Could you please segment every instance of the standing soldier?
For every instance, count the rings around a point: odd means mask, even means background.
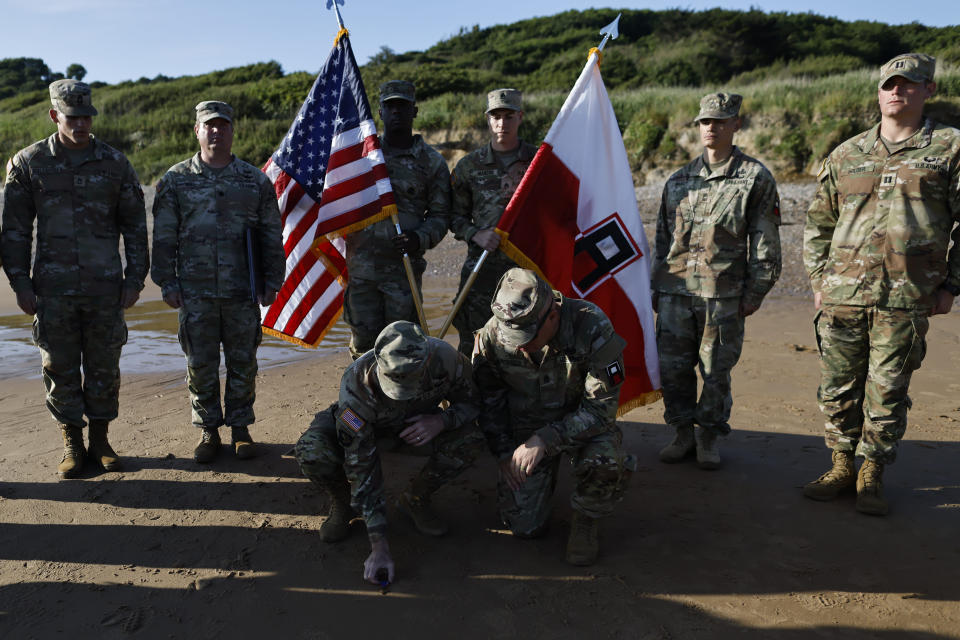
[[[500,239],[494,230],[512,196],[536,153],[536,147],[521,140],[518,133],[523,117],[521,91],[504,88],[488,92],[486,116],[490,132],[490,143],[470,153],[459,161],[451,175],[453,189],[450,227],[456,238],[468,243],[467,257],[462,269],[460,287],[462,289],[483,251],[490,252],[453,322],[459,333],[459,349],[468,357],[473,347],[473,333],[482,327],[489,318],[492,295],[501,276],[516,264],[502,252],[496,252]]]
[[[34,318],[34,340],[41,351],[47,408],[62,430],[65,451],[57,472],[65,479],[78,476],[85,457],[82,433],[85,415],[89,424],[89,456],[108,470],[118,470],[122,464],[107,440],[108,424],[118,416],[119,358],[128,335],[123,312],[138,300],[149,265],[144,198],[138,179],[126,156],[91,135],[92,117],[98,113],[92,104],[89,85],[68,78],[49,85],[52,107],[48,114],[57,127],[55,134],[20,151],[9,164],[4,187],[2,261],[21,310]],[[37,242],[32,273],[30,263],[34,221],[37,227]],[[122,235],[127,267],[122,267],[118,244]]]
[[[410,82],[394,80],[381,84],[379,113],[384,125],[382,149],[396,202],[402,234],[398,236],[392,220],[384,220],[346,236],[346,258],[349,277],[344,299],[344,318],[351,328],[350,352],[354,359],[371,349],[377,336],[386,325],[397,320],[418,321],[415,304],[401,258],[403,253],[409,254],[419,291],[426,264],[422,254],[438,243],[446,233],[450,203],[450,174],[442,156],[411,131],[417,111],[414,85]]]
[[[232,155],[233,109],[222,101],[205,101],[197,104],[194,130],[201,149],[195,156],[171,167],[158,184],[153,209],[154,218],[152,279],[161,287],[164,301],[179,312],[179,339],[186,358],[193,424],[203,430],[193,456],[198,463],[212,462],[221,444],[218,428],[225,424],[231,427],[233,448],[237,457],[244,459],[256,455],[248,428],[254,421],[255,380],[257,371],[256,352],[262,338],[259,305],[270,306],[283,282],[285,262],[279,212],[273,187],[262,171]],[[253,298],[247,252],[259,255],[264,289]],[[221,343],[226,369],[224,409],[221,409],[219,373]]]
[[[760,162],[742,153],[732,142],[741,125],[739,114],[741,95],[714,92],[702,98],[696,121],[704,148],[703,154],[671,176],[664,187],[656,231],[656,256],[652,273],[653,305],[658,314],[657,336],[666,423],[677,431],[675,437],[659,454],[664,463],[680,462],[695,450],[699,468],[718,469],[721,463],[716,438],[727,435],[732,404],[731,371],[741,355],[745,318],[756,312],[780,275],[781,264],[779,200],[775,180]],[[700,367],[702,390],[698,401],[696,367]]]
[[[948,313],[960,288],[960,229],[951,231],[960,219],[960,131],[923,118],[924,103],[936,92],[934,57],[910,52],[896,57],[881,67],[878,95],[881,123],[841,144],[824,160],[819,173],[820,186],[808,212],[804,238],[804,262],[810,276],[817,313],[815,324],[821,358],[820,408],[825,417],[826,443],[832,450],[832,469],[804,487],[804,495],[815,500],[832,500],[844,489],[857,486],[856,510],[873,515],[884,515],[889,508],[882,492],[882,469],[895,461],[897,447],[906,430],[909,380],[924,358],[929,315]],[[855,467],[855,456],[865,458],[858,474]]]
[[[364,518],[372,551],[364,563],[364,578],[376,583],[378,569],[386,568],[393,582],[394,565],[386,538],[387,525],[382,468],[375,437],[390,434],[415,447],[427,447],[431,455],[400,500],[399,508],[409,516],[421,533],[438,537],[447,531],[447,525],[433,512],[429,501],[434,492],[468,468],[482,439],[475,426],[478,399],[468,359],[443,340],[426,336],[418,325],[399,320],[387,326],[376,339],[374,347],[350,365],[342,376],[338,402],[316,415],[308,430],[299,439],[295,451],[302,473],[330,497],[330,512],[319,531],[324,542],[338,542],[350,534],[349,524],[358,512]],[[442,412],[438,406],[443,399],[451,404]]]
[[[622,433],[616,423],[619,393],[623,380],[622,350],[627,343],[617,335],[604,312],[591,302],[564,297],[531,271],[515,267],[506,272],[496,288],[491,306],[493,314],[477,334],[473,365],[482,400],[480,424],[492,452],[499,462],[498,498],[501,517],[517,538],[536,538],[545,533],[562,452],[570,456],[574,467],[575,487],[571,500],[573,515],[565,560],[575,565],[593,564],[599,552],[598,518],[610,515],[623,494],[636,460],[622,449]]]

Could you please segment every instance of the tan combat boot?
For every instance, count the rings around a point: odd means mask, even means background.
[[[571,527],[566,549],[566,562],[576,566],[586,566],[591,565],[596,561],[599,551],[599,520],[585,515],[574,510]]]
[[[58,466],[58,474],[61,478],[68,479],[77,477],[79,475],[83,465],[85,453],[82,431],[80,427],[71,426],[64,424],[60,424],[64,445],[63,457]]]
[[[676,428],[676,434],[673,440],[659,452],[659,459],[665,463],[676,463],[681,461],[693,452],[695,448],[695,442],[694,429],[693,425],[681,425]]]
[[[232,444],[237,458],[242,459],[249,459],[255,457],[257,453],[247,426],[240,427],[231,427]]]
[[[888,504],[882,494],[882,476],[884,465],[865,458],[856,480],[857,497],[856,502],[856,510],[865,514],[882,516],[888,514]]]
[[[112,448],[107,438],[108,428],[108,421],[91,419],[89,422],[88,433],[89,442],[88,455],[90,459],[101,464],[106,471],[117,471],[123,468],[120,458]]]
[[[419,475],[413,481],[409,489],[401,495],[397,505],[398,509],[412,520],[415,526],[422,534],[432,536],[442,536],[448,532],[448,525],[432,510],[430,498],[433,491]]]
[[[717,441],[719,436],[717,432],[700,427],[695,433],[696,447],[696,455],[698,467],[705,470],[715,470],[720,468],[721,462]]]
[[[833,450],[832,455],[833,467],[817,479],[805,485],[803,489],[804,496],[815,500],[824,501],[834,500],[842,490],[855,486],[857,476],[854,461],[854,452],[850,451]]]
[[[311,481],[321,489],[330,498],[330,507],[326,518],[319,529],[319,534],[322,541],[330,543],[342,541],[350,535],[350,522],[357,516],[350,505],[350,488],[345,476],[342,471],[337,475],[330,477],[310,477]]]
[[[209,463],[215,458],[219,451],[221,440],[217,428],[202,428],[201,433],[201,439],[197,444],[194,451],[194,458],[197,463]]]

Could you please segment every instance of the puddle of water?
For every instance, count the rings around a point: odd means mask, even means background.
[[[129,332],[128,341],[122,352],[120,366],[124,374],[156,373],[183,370],[185,366],[184,357],[177,338],[177,312],[159,300],[139,303],[125,313]],[[0,316],[0,380],[17,377],[36,378],[40,376],[41,356],[31,339],[32,318],[24,314]],[[327,356],[347,349],[350,338],[349,327],[341,320],[330,330],[322,343],[315,349],[301,347],[265,334],[257,356],[260,368],[268,368],[306,359]],[[437,331],[448,313],[455,290],[448,287],[426,293],[425,310],[432,332]]]

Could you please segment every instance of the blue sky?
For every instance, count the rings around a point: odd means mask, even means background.
[[[0,0],[3,28],[0,40],[0,57],[40,57],[55,71],[64,71],[68,65],[77,61],[89,71],[86,79],[113,82],[141,77],[193,75],[218,69],[274,59],[287,71],[319,69],[336,32],[336,21],[325,0],[236,0],[214,3],[193,0]],[[359,63],[364,63],[384,45],[396,51],[421,50],[457,32],[461,26],[491,26],[575,8],[587,8],[589,3],[560,0],[521,0],[492,2],[373,0],[347,0],[342,10]],[[675,8],[699,9],[716,7],[748,9],[753,5],[768,11],[812,12],[848,20],[865,19],[897,24],[915,21],[934,27],[958,23],[955,1],[935,0],[908,5],[913,13],[905,15],[903,2],[891,0],[864,2],[756,0],[653,1],[598,5],[656,9]]]

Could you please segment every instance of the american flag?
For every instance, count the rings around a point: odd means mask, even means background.
[[[274,304],[262,310],[262,322],[265,332],[304,346],[316,347],[341,313],[346,274],[343,243],[339,237],[390,216],[396,207],[374,122],[346,30],[341,30],[330,54],[287,134],[263,169],[274,185],[282,218],[287,276]]]

